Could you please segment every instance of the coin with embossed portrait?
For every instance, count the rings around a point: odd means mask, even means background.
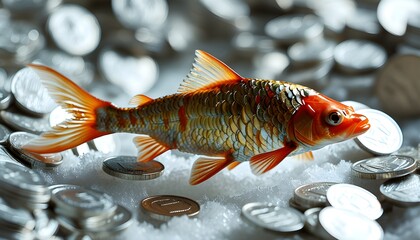
[[[352,173],[356,176],[361,178],[370,179],[386,179],[404,176],[416,171],[417,167],[416,160],[411,157],[407,156],[399,155],[388,155],[386,156],[379,156],[363,160],[357,162],[352,165]]]
[[[185,215],[189,217],[193,217],[199,214],[200,208],[199,204],[193,200],[185,197],[169,195],[158,195],[145,198],[141,202],[141,207],[144,213],[154,219],[162,221],[169,221],[172,217]]]

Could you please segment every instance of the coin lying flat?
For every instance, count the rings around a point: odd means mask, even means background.
[[[375,221],[359,213],[351,211],[344,209],[340,209],[332,207],[325,207],[319,214],[319,222],[329,235],[335,239],[366,239],[379,240],[383,239],[383,230],[379,224]]]
[[[370,129],[365,133],[355,138],[356,143],[362,148],[371,153],[381,155],[386,155],[392,153],[396,151],[401,147],[403,140],[403,136],[400,128],[396,122],[392,118],[386,114],[380,111],[372,109],[362,109],[357,112],[364,115],[369,119]]]
[[[116,209],[116,205],[110,196],[104,193],[100,192],[74,185],[61,185],[51,189],[52,196],[51,197],[52,202],[55,206],[55,212],[67,217],[74,218],[85,217],[98,216],[100,215],[106,217],[110,216]]]
[[[294,199],[299,205],[304,206],[309,208],[326,206],[327,203],[326,194],[329,187],[337,183],[329,182],[316,182],[318,183],[313,183],[301,186],[294,190]]]
[[[386,199],[390,201],[396,205],[405,207],[412,206],[416,206],[420,205],[420,175],[416,174],[413,174],[399,178],[389,180],[384,183],[380,186],[380,192],[384,195]]]
[[[387,156],[383,156],[375,157],[363,160],[357,162],[352,165],[352,173],[356,176],[361,178],[372,179],[386,179],[404,176],[416,171],[417,167],[417,162],[411,157],[399,155],[389,155]]]
[[[30,152],[22,149],[22,146],[29,142],[31,140],[37,137],[37,135],[32,134],[24,132],[15,132],[10,135],[8,141],[11,151],[17,156],[21,163],[32,168],[49,168],[56,167],[62,163],[63,157],[61,153],[45,154],[39,154]]]
[[[327,197],[328,203],[332,206],[336,208],[349,210],[355,212],[362,214],[369,218],[374,220],[378,218],[382,215],[383,211],[382,207],[377,198],[373,194],[366,190],[360,187],[354,185],[348,184],[335,184],[328,189],[327,193]]]
[[[321,39],[317,40],[308,42],[298,42],[291,46],[288,50],[288,54],[295,65],[296,64],[319,63],[319,62],[333,58],[334,49],[337,43],[329,40]]]
[[[107,159],[103,162],[103,170],[110,175],[120,178],[130,180],[148,180],[152,179],[157,178],[163,174],[164,166],[159,162],[155,161],[143,162],[139,162],[136,157],[132,156],[118,156],[116,157],[111,157]]]
[[[386,61],[387,57],[385,49],[381,46],[372,42],[364,40],[347,40],[337,45],[334,51],[334,58],[338,64],[341,70],[348,73],[361,73],[374,70],[380,68]]]
[[[141,206],[143,211],[152,218],[157,220],[164,221],[169,221],[172,217],[186,215],[189,217],[193,217],[197,215],[200,211],[200,207],[198,203],[193,200],[184,197],[168,195],[159,195],[145,198],[141,202]]]
[[[280,232],[290,232],[297,231],[303,228],[305,220],[304,215],[300,212],[292,208],[279,207],[270,203],[261,203],[257,202],[255,203],[251,203],[245,204],[242,208],[242,213],[248,220],[257,225],[264,228],[275,231]]]
[[[420,81],[418,81],[418,77],[420,74],[420,56],[410,55],[396,55],[391,58],[379,72],[376,79],[375,88],[375,94],[378,98],[382,106],[386,112],[394,116],[404,116],[409,117],[420,116],[420,109],[418,106],[418,102],[420,102],[420,98],[418,92],[420,92]]]

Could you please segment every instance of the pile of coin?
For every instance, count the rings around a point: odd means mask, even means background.
[[[115,203],[109,195],[96,191],[73,185],[55,185],[50,187],[51,193],[51,201],[56,218],[60,225],[67,234],[71,234],[76,232],[82,235],[90,236],[95,239],[111,239],[124,230],[129,227],[132,222],[132,213],[122,206]]]

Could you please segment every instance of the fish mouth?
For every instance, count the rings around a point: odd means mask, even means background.
[[[368,118],[363,115],[360,115],[356,117],[360,119],[360,121],[361,122],[357,123],[352,132],[350,135],[355,136],[361,135],[362,134],[368,131],[370,127],[370,124]]]

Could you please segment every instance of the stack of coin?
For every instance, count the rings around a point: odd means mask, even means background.
[[[74,185],[55,185],[50,187],[51,191],[51,202],[57,219],[62,229],[68,233],[76,231],[99,239],[104,237],[111,238],[127,228],[132,223],[132,216],[131,212],[121,206],[116,204],[109,195],[93,190]]]
[[[7,202],[0,198],[0,239],[33,239],[32,231],[34,230],[36,223],[34,219],[28,210],[18,208],[14,208],[10,206]]]
[[[0,195],[13,206],[18,207],[24,207],[28,209],[46,209],[51,196],[50,191],[39,174],[20,165],[9,162],[0,161],[0,180],[2,187],[0,190]]]
[[[319,182],[303,185],[295,189],[293,198],[291,198],[289,202],[290,206],[298,209],[304,211],[310,208],[323,207],[327,205],[326,193],[327,193],[328,188],[337,183],[329,182]]]

